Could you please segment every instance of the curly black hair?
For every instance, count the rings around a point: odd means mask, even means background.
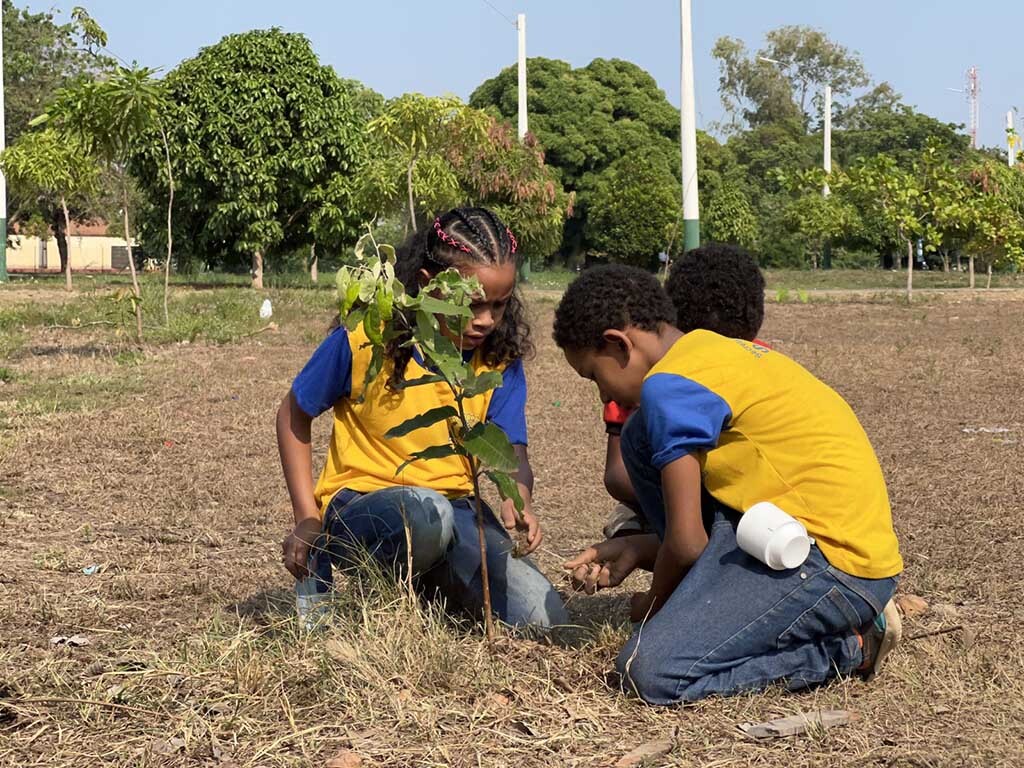
[[[665,289],[675,306],[677,327],[684,332],[700,329],[710,330],[727,337],[753,340],[757,335],[763,322],[765,280],[753,256],[746,250],[735,245],[712,243],[686,252],[671,266]]]
[[[465,207],[453,209],[438,216],[435,220],[412,235],[396,250],[395,274],[408,295],[415,296],[419,293],[421,269],[433,276],[451,267],[515,263],[515,242],[510,230],[491,210],[480,207]],[[486,339],[480,349],[488,366],[498,366],[533,354],[533,348],[524,305],[517,286],[507,305],[501,322]],[[401,389],[408,363],[412,355],[412,347],[405,344],[411,336],[410,331],[393,339],[387,346],[387,355],[393,362],[393,369],[387,385],[393,390]],[[415,327],[415,317],[409,316],[409,327]]]
[[[671,302],[655,276],[639,268],[621,265],[605,265],[591,268],[583,272],[567,289],[555,312],[554,327],[554,339],[559,348],[576,350],[599,349],[603,346],[603,332],[609,329],[623,330],[629,326],[656,332],[662,324],[673,324],[676,314]]]

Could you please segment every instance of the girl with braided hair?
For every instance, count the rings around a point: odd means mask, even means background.
[[[340,325],[327,336],[294,381],[277,414],[278,446],[296,524],[282,545],[284,565],[298,580],[297,588],[306,599],[326,596],[332,583],[332,568],[355,568],[367,553],[401,577],[410,563],[414,582],[425,596],[444,598],[449,606],[479,618],[484,601],[471,475],[460,456],[414,462],[395,473],[412,453],[448,440],[444,422],[413,431],[403,437],[386,438],[387,431],[416,415],[454,402],[451,392],[443,382],[404,388],[402,383],[430,374],[419,351],[400,337],[388,346],[383,373],[364,388],[364,379],[371,355],[362,327],[350,332]],[[522,358],[531,351],[529,330],[516,284],[516,241],[511,231],[487,208],[458,208],[442,214],[397,249],[396,275],[411,296],[444,269],[455,268],[465,277],[476,276],[484,292],[471,306],[473,317],[460,337],[451,336],[477,374],[496,369],[504,375],[502,387],[463,401],[470,415],[481,421],[493,421],[507,433],[521,461],[516,480],[526,505],[518,519],[511,501],[502,503],[499,522],[492,513],[485,515],[488,565],[492,606],[499,619],[512,626],[546,628],[568,622],[564,604],[550,582],[527,557],[513,557],[515,547],[507,530],[518,528],[525,532],[527,554],[538,547],[543,536],[531,506],[533,475],[528,461],[525,413],[526,389]],[[312,480],[311,421],[329,409],[333,414],[333,429],[325,465],[315,486]]]

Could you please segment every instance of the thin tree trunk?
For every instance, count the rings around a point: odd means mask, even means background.
[[[986,290],[991,290],[992,272],[992,265],[990,261],[987,266],[987,279]]]
[[[261,250],[255,250],[252,254],[252,282],[251,287],[254,289],[263,290],[263,254]]]
[[[310,265],[309,269],[311,282],[315,284],[318,282],[318,257],[316,251],[316,244],[312,243],[310,249]]]
[[[913,244],[911,239],[907,239],[907,246],[908,259],[907,266],[907,296],[908,302],[913,301],[913,265],[914,261],[913,256]]]
[[[812,249],[811,254],[812,266],[812,270],[817,270],[818,266],[818,256],[817,251]]]
[[[129,201],[127,180],[122,170],[122,214],[125,240],[129,266],[135,299],[135,309],[137,340],[141,345],[143,336],[142,317],[141,292],[135,267],[132,249],[129,216]]]
[[[493,624],[487,558],[487,550],[482,501],[480,493],[477,462],[471,455],[469,459],[470,471],[473,479],[474,497],[480,554],[481,554],[481,576],[483,591],[483,606],[485,629],[485,635],[489,645],[493,643]]]
[[[410,222],[414,233],[418,231],[415,219],[414,193],[413,186],[413,171],[416,160],[412,160],[407,167],[407,185]]]
[[[898,248],[893,252],[893,256],[894,267],[895,271],[899,271],[902,267],[902,261],[900,252]]]
[[[172,257],[172,213],[175,187],[172,170],[171,158],[166,133],[162,125],[160,129],[165,151],[166,167],[168,178],[168,187],[169,195],[167,211],[167,248],[165,264],[163,306],[164,325],[169,326],[169,312],[168,308],[169,294],[169,276]]]
[[[961,253],[957,250],[956,259],[956,267],[958,272],[962,272],[962,266]]]
[[[975,258],[972,253],[969,257],[969,288],[974,290],[975,286]]]
[[[70,222],[70,218],[65,196],[61,195],[60,202],[63,215],[64,225],[64,231],[63,235],[64,243],[64,249],[62,255],[64,259],[65,287],[69,293],[73,290],[69,244]],[[58,249],[60,252],[60,241],[58,232]]]
[[[950,271],[950,262],[948,250],[942,250],[941,255],[943,263],[943,270],[947,275]]]

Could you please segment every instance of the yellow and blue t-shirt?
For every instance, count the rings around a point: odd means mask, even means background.
[[[770,501],[803,523],[833,567],[862,578],[886,578],[900,573],[902,566],[884,477],[870,442],[851,408],[837,393],[793,360],[764,346],[700,330],[685,334],[649,372],[642,387],[641,407],[653,453],[653,462],[658,470],[686,454],[694,453],[701,462],[703,482],[708,492],[725,505],[740,512],[761,501]]]
[[[293,382],[292,391],[301,410],[313,418],[333,408],[334,423],[327,458],[314,492],[322,513],[335,493],[345,488],[363,493],[403,485],[433,489],[452,498],[472,494],[473,484],[465,459],[458,456],[409,463],[397,476],[395,471],[417,450],[449,442],[447,425],[443,422],[391,439],[383,437],[390,429],[419,414],[446,405],[454,405],[454,396],[443,381],[410,387],[396,393],[385,386],[392,366],[390,359],[364,392],[365,375],[372,355],[361,327],[351,333],[340,327],[328,335]],[[503,375],[503,386],[464,401],[467,416],[478,421],[492,421],[504,430],[513,444],[527,444],[525,411],[526,381],[521,359],[496,368],[486,365],[479,350],[470,359],[475,373],[498,369]],[[405,380],[412,380],[430,374],[417,352],[407,365]]]

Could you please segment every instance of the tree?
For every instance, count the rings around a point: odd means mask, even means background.
[[[783,214],[787,226],[795,233],[811,256],[811,268],[816,269],[827,242],[843,237],[860,223],[857,212],[845,195],[848,178],[839,171],[826,175],[823,169],[813,169],[784,176],[784,182],[793,195]],[[831,194],[823,196],[823,187],[826,182],[830,185]]]
[[[974,254],[980,254],[987,268],[988,280],[987,287],[991,287],[992,266],[1002,263],[1024,265],[1024,174],[1017,168],[1008,168],[1000,162],[985,159],[966,169],[966,180],[969,191],[967,206],[971,225],[966,244],[969,254],[970,288],[975,288]]]
[[[680,175],[679,114],[650,75],[634,64],[620,60],[596,59],[585,67],[574,69],[566,62],[532,57],[527,69],[531,130],[544,150],[546,163],[554,169],[565,191],[577,194],[572,216],[566,224],[562,248],[570,261],[576,261],[587,247],[598,247],[587,238],[597,230],[587,224],[588,215],[595,209],[590,198],[602,185],[598,178],[616,161],[626,156],[642,157],[678,180]],[[517,115],[517,83],[515,67],[509,67],[479,86],[470,98],[470,105],[509,120]]]
[[[726,37],[717,40],[712,53],[719,61],[721,98],[726,109],[733,117],[733,124],[738,125],[740,116],[751,126],[788,119],[796,115],[808,126],[812,123],[821,105],[821,92],[825,86],[830,86],[835,97],[843,97],[859,87],[867,85],[868,81],[860,55],[832,41],[821,31],[810,27],[789,25],[767,32],[765,46],[751,57],[742,41]]]
[[[364,155],[366,119],[374,103],[350,82],[339,79],[331,68],[320,64],[306,37],[272,28],[228,36],[172,70],[163,81],[170,104],[163,115],[171,154],[175,159],[175,191],[177,203],[174,240],[187,250],[183,258],[232,260],[242,256],[250,262],[254,288],[262,288],[264,257],[275,249],[307,248],[315,242],[334,247],[355,236],[367,213],[357,207],[356,178]],[[167,186],[154,159],[164,153],[158,136],[137,151],[133,168],[145,193],[154,201],[162,200]],[[156,236],[161,226],[147,219],[144,230]]]
[[[122,217],[133,289],[133,305],[136,321],[137,340],[141,342],[143,336],[141,294],[132,252],[132,232],[130,224],[130,183],[127,166],[137,140],[152,130],[159,120],[159,115],[165,104],[162,88],[152,77],[153,69],[119,67],[108,79],[97,82],[86,82],[59,92],[44,115],[32,122],[49,123],[61,134],[80,141],[87,151],[98,157],[112,169],[121,191]]]
[[[590,196],[591,208],[587,221],[587,238],[596,250],[616,262],[648,268],[654,262],[658,252],[667,248],[674,224],[679,214],[680,191],[676,179],[661,166],[645,157],[623,157],[606,170],[597,180]]]
[[[377,245],[371,235],[360,239],[355,248],[356,264],[340,268],[337,277],[340,318],[351,331],[361,324],[372,347],[372,358],[366,374],[367,384],[381,375],[386,345],[407,332],[434,374],[405,382],[405,386],[446,386],[451,392],[454,405],[445,405],[415,416],[390,430],[386,437],[397,437],[440,423],[447,423],[448,441],[428,447],[409,456],[405,464],[459,455],[465,459],[473,485],[480,553],[485,625],[488,642],[494,639],[480,482],[483,475],[492,481],[503,500],[512,500],[517,515],[525,506],[514,476],[520,461],[506,434],[494,422],[471,422],[463,403],[502,385],[502,375],[495,370],[476,374],[459,349],[442,330],[441,320],[457,339],[473,314],[469,304],[482,293],[477,278],[464,279],[454,268],[439,273],[413,297],[404,292],[394,273],[395,251],[390,245]],[[373,253],[363,254],[372,245]]]
[[[475,146],[485,138],[488,125],[487,116],[477,110],[470,109],[455,97],[427,97],[413,92],[387,102],[382,114],[367,125],[369,132],[379,140],[381,149],[366,177],[369,183],[365,188],[374,210],[381,211],[393,207],[400,190],[404,188],[410,225],[413,231],[417,230],[417,203],[420,210],[433,211],[458,203],[461,192],[458,177],[444,155],[463,146]]]
[[[97,162],[79,142],[64,138],[52,129],[23,133],[0,157],[0,164],[9,182],[25,198],[33,197],[42,208],[60,209],[62,226],[54,226],[67,290],[72,290],[72,275],[67,240],[71,219],[69,205],[78,207],[96,188],[99,182],[99,170]]]
[[[43,113],[59,89],[94,79],[96,74],[113,68],[113,60],[95,53],[94,47],[105,44],[105,34],[81,9],[76,9],[72,23],[57,24],[51,12],[34,13],[17,8],[11,0],[2,0],[4,48],[3,52],[5,125],[7,143],[12,145],[21,133],[27,130],[30,121]]]

